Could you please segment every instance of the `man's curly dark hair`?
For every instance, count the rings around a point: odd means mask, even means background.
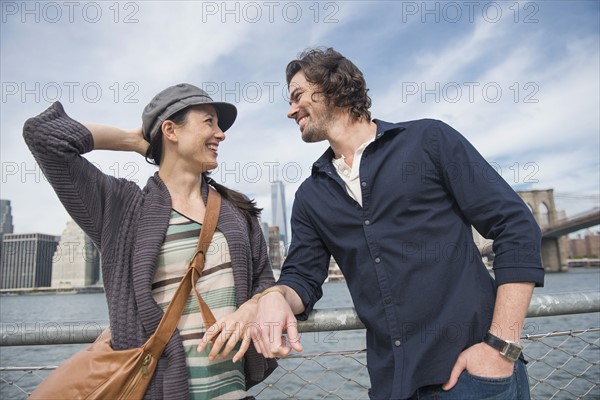
[[[314,94],[322,94],[327,104],[347,110],[354,121],[364,120],[371,121],[371,114],[369,110],[371,106],[371,99],[368,95],[368,90],[362,72],[349,60],[332,48],[314,48],[303,51],[296,60],[291,61],[286,68],[286,77],[288,88],[292,77],[302,70],[306,79],[310,84],[315,84],[318,88]]]

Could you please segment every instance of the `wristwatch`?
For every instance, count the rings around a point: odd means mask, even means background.
[[[484,337],[483,342],[494,348],[498,350],[502,356],[513,362],[516,362],[520,355],[523,349],[521,345],[515,342],[502,339],[488,332]]]

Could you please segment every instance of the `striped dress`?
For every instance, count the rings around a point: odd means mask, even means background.
[[[239,345],[223,361],[218,356],[212,363],[208,359],[209,348],[199,354],[197,347],[206,330],[195,296],[191,292],[178,325],[186,355],[186,361],[189,374],[189,386],[192,399],[241,399],[246,397],[243,361],[234,364],[231,360]],[[200,224],[172,210],[171,217],[165,240],[160,251],[152,288],[154,298],[165,311],[186,271],[188,263],[195,251],[200,231]],[[206,256],[204,271],[197,285],[198,291],[217,319],[236,311],[236,297],[228,244],[222,233],[216,230]]]

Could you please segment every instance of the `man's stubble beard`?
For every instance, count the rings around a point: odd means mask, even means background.
[[[333,116],[329,110],[326,110],[322,112],[314,112],[309,118],[309,122],[305,127],[302,133],[302,138],[304,142],[309,143],[313,143],[322,141],[327,140],[328,134]]]

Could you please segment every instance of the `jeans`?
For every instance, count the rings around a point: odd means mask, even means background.
[[[442,390],[441,385],[434,385],[421,388],[411,397],[411,400],[530,400],[530,394],[529,383],[526,369],[523,362],[520,358],[515,364],[513,374],[505,378],[485,378],[472,375],[465,370],[461,374],[457,383],[451,390],[447,391]]]

